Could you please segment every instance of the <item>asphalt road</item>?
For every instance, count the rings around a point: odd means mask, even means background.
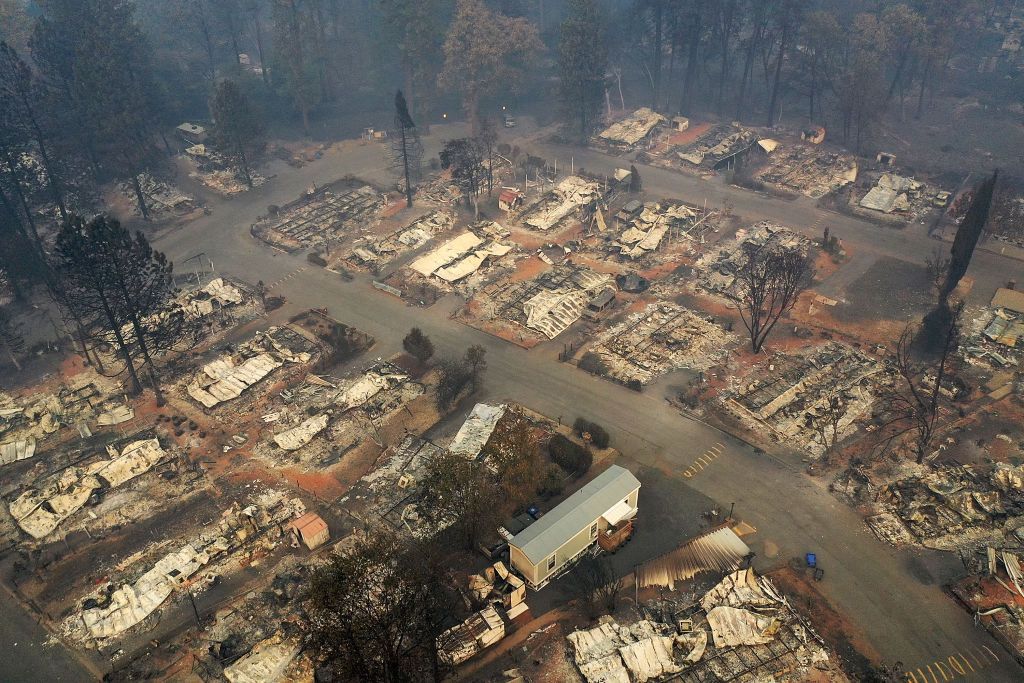
[[[278,178],[246,195],[211,203],[213,213],[158,238],[155,245],[180,264],[188,257],[203,252],[219,271],[252,282],[260,279],[288,298],[288,311],[306,307],[327,307],[331,315],[377,337],[381,357],[399,349],[401,337],[415,324],[431,336],[440,353],[458,354],[471,343],[486,346],[488,364],[483,400],[513,400],[553,417],[585,416],[607,426],[615,446],[633,463],[658,468],[668,476],[677,477],[714,443],[724,443],[723,455],[685,484],[719,503],[735,502],[737,514],[760,530],[752,547],[759,553],[754,566],[768,567],[813,550],[827,573],[820,590],[863,632],[868,643],[886,661],[900,660],[912,670],[959,653],[973,654],[985,646],[998,655],[999,662],[977,660],[977,680],[1022,680],[1024,673],[1002,649],[940,590],[939,580],[950,571],[949,556],[923,551],[897,551],[877,541],[854,511],[834,499],[821,483],[804,476],[799,465],[756,454],[744,444],[702,424],[683,417],[654,392],[639,394],[593,377],[557,361],[557,344],[545,344],[529,352],[448,319],[454,300],[442,301],[430,309],[417,309],[372,288],[364,275],[346,283],[334,274],[309,265],[303,255],[285,255],[250,237],[248,228],[269,204],[284,204],[313,182],[324,184],[349,173],[380,182],[388,177],[381,145],[351,146],[300,169],[280,168]],[[817,235],[822,212],[806,200],[785,201],[645,166],[640,171],[649,192],[718,204],[726,196],[737,215],[770,219]],[[827,224],[846,241],[868,253],[883,253],[920,263],[935,243],[915,229],[896,231],[831,213]],[[539,150],[567,165],[569,154],[590,171],[610,170],[623,162],[591,151],[548,147]],[[971,272],[981,284],[1020,270],[1018,263],[987,254],[977,254]],[[435,154],[442,138],[458,136],[458,126],[437,127],[425,141],[429,154]]]
[[[60,645],[48,642],[49,634],[18,603],[5,589],[0,595],[0,638],[4,651],[0,659],[0,682],[15,683],[27,681],[58,681],[70,683],[92,680],[93,676]]]

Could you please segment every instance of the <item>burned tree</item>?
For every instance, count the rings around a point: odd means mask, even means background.
[[[954,395],[950,385],[954,368],[953,364],[960,335],[960,319],[963,308],[962,303],[951,311],[951,319],[942,332],[942,341],[938,354],[928,361],[920,360],[915,352],[916,329],[912,326],[906,327],[897,343],[894,362],[896,377],[894,383],[883,389],[883,404],[887,417],[881,433],[884,443],[891,444],[904,437],[910,438],[916,462],[922,463],[929,453],[937,432],[940,410]]]
[[[0,345],[3,349],[4,353],[15,368],[20,371],[22,367],[17,357],[24,351],[24,342],[19,329],[10,315],[6,308],[0,308]]]
[[[758,353],[780,318],[791,310],[801,293],[810,285],[815,272],[810,256],[800,249],[784,248],[770,242],[760,245],[748,242],[743,245],[744,260],[736,274],[735,289],[726,294],[736,305],[744,326],[749,333],[752,352]]]
[[[486,165],[487,192],[489,196],[493,193],[493,172],[494,166],[495,148],[498,138],[497,132],[493,120],[487,117],[482,117],[479,123],[479,129],[476,139],[479,146]]]
[[[199,322],[188,318],[176,299],[178,291],[173,285],[171,264],[162,253],[154,251],[140,232],[134,237],[115,220],[101,215],[89,221],[73,215],[57,235],[55,268],[59,278],[65,306],[81,320],[94,345],[110,345],[124,363],[121,372],[128,372],[132,392],[141,392],[140,369],[145,366],[159,405],[163,403],[155,359],[180,344],[186,344],[199,337]]]
[[[410,115],[406,101],[401,90],[397,90],[395,97],[395,134],[392,139],[391,158],[394,169],[399,176],[404,179],[404,184],[407,203],[407,207],[412,207],[414,193],[413,182],[419,175],[423,151],[415,123]]]
[[[346,680],[367,680],[393,682],[443,679],[445,664],[440,655],[438,639],[456,606],[447,587],[446,573],[436,552],[429,543],[406,542],[391,533],[377,531],[356,542],[347,552],[334,554],[312,574],[304,599],[309,618],[309,643],[323,665]]]
[[[844,389],[832,383],[826,388],[823,396],[815,407],[814,416],[810,417],[822,443],[824,456],[827,458],[835,449],[839,441],[843,418],[846,414],[848,407]]]
[[[925,257],[925,266],[928,276],[930,282],[936,291],[940,291],[946,281],[951,261],[950,257],[945,255],[940,248],[935,248],[931,255]]]
[[[233,161],[243,173],[247,186],[251,189],[253,185],[250,166],[253,159],[263,146],[263,125],[253,110],[246,96],[233,81],[226,79],[219,82],[209,104],[213,122],[211,136],[214,146]]]
[[[487,169],[485,163],[485,152],[477,139],[473,138],[460,138],[446,142],[444,147],[440,153],[440,159],[442,168],[451,170],[452,181],[457,185],[474,208],[475,217],[479,216],[478,199],[487,176]]]

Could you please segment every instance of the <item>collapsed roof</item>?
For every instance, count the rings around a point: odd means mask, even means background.
[[[647,137],[656,126],[667,121],[665,117],[649,108],[644,107],[635,111],[625,118],[614,123],[599,134],[599,138],[610,142],[627,146],[632,146]]]
[[[544,231],[550,230],[579,208],[590,204],[598,199],[600,192],[599,184],[577,176],[568,176],[537,202],[526,209],[523,221],[527,226]]]
[[[130,442],[119,454],[112,446],[107,446],[111,459],[98,460],[84,467],[69,467],[41,488],[30,488],[17,497],[9,506],[11,515],[20,528],[34,538],[41,539],[53,532],[61,523],[84,506],[95,490],[115,488],[146,472],[162,460],[165,454],[156,438]]]

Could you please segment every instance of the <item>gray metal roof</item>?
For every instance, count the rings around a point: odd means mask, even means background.
[[[640,487],[640,483],[631,472],[618,465],[613,465],[512,539],[510,544],[520,549],[533,564],[537,565],[581,531],[589,526],[618,502],[626,498],[631,492]]]

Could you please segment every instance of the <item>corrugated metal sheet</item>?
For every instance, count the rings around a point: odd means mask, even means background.
[[[1024,291],[1013,290],[1006,288],[999,288],[993,298],[990,305],[994,308],[1004,308],[1019,313],[1024,313]]]
[[[655,586],[664,586],[673,591],[675,582],[687,580],[700,573],[707,571],[730,571],[739,566],[745,556],[750,552],[749,548],[730,527],[724,526],[691,540],[676,550],[646,563],[636,570],[636,581],[640,587]]]

